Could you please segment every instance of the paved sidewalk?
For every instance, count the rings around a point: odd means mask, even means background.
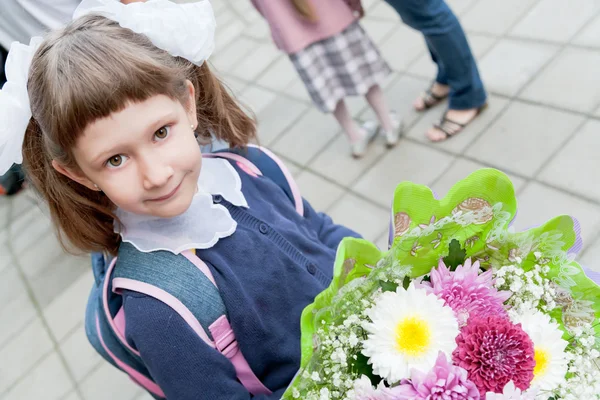
[[[435,75],[421,36],[402,24],[393,10],[381,0],[363,0],[368,14],[363,24],[395,71],[384,88],[394,108],[403,114],[408,125],[406,135],[395,149],[386,151],[382,142],[376,143],[362,161],[351,160],[346,142],[332,116],[322,115],[313,108],[290,62],[271,43],[267,27],[246,0],[213,0],[218,22],[217,51],[211,60],[230,87],[258,116],[261,145],[270,147],[288,162],[304,194],[318,209],[329,212],[337,222],[346,224],[384,246],[388,216],[387,206],[395,185],[402,179],[430,185],[442,196],[455,181],[484,166],[500,168],[512,177],[518,192],[519,216],[515,228],[528,228],[561,213],[570,213],[581,221],[585,245],[580,261],[600,271],[600,79],[600,0],[454,0],[450,2],[464,24],[491,96],[489,109],[461,135],[441,144],[428,143],[423,132],[443,113],[443,106],[421,115],[411,111],[411,102]],[[150,399],[124,376],[98,358],[86,341],[82,324],[85,302],[92,280],[88,258],[63,255],[47,220],[29,192],[13,198],[0,198],[0,399],[15,400],[119,400]],[[364,119],[374,117],[360,98],[350,102],[354,117]]]

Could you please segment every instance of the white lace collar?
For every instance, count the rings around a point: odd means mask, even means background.
[[[123,225],[121,232],[115,227],[115,231],[120,233],[123,241],[130,243],[142,252],[150,252],[160,250],[165,250],[177,254],[189,249],[204,249],[212,247],[222,238],[228,237],[235,232],[237,224],[228,211],[223,205],[213,203],[212,195],[220,195],[235,206],[249,207],[241,189],[241,180],[239,175],[229,162],[223,159],[203,158],[202,167],[198,182],[198,191],[195,195],[189,208],[181,215],[171,218],[161,218],[145,215],[139,215],[118,209],[116,214]]]

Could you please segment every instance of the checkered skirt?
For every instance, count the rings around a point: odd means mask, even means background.
[[[333,112],[338,101],[348,96],[365,95],[371,87],[377,84],[381,84],[391,71],[388,65],[380,54],[377,48],[362,28],[359,23],[355,22],[339,34],[312,44],[299,52],[292,54],[290,58],[304,83],[315,105],[323,112]]]

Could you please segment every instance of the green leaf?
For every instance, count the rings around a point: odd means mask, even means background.
[[[383,291],[384,292],[392,291],[396,291],[398,284],[394,283],[395,282],[383,281],[379,281],[379,284]]]
[[[373,385],[376,386],[381,382],[382,378],[377,375],[373,374],[372,366],[368,362],[368,358],[361,353],[357,353],[357,359],[353,361],[352,366],[352,371],[355,371],[359,376],[364,375],[368,377]]]
[[[456,270],[458,266],[463,264],[466,258],[466,252],[461,246],[460,242],[454,238],[449,244],[449,252],[448,256],[444,257],[443,260],[446,266],[452,271]]]

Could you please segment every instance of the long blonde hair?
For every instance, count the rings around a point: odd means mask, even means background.
[[[186,79],[195,86],[197,114],[201,136],[208,140],[211,133],[235,146],[244,147],[256,134],[255,122],[244,113],[205,63],[200,67],[157,48],[144,36],[133,32],[104,17],[91,15],[80,18],[64,28],[49,34],[35,55],[31,66],[28,88],[33,116],[26,131],[23,149],[25,170],[31,183],[47,203],[63,247],[68,250],[117,252],[121,239],[113,230],[115,205],[101,192],[92,191],[58,173],[52,166],[52,159],[71,169],[78,169],[72,152],[77,140],[90,123],[124,109],[128,103],[143,101],[155,95],[161,94],[185,103],[187,98]]]
[[[312,0],[291,0],[293,5],[300,15],[306,19],[311,22],[318,22],[318,16],[311,1]],[[327,0],[316,0],[319,1],[329,1]]]

